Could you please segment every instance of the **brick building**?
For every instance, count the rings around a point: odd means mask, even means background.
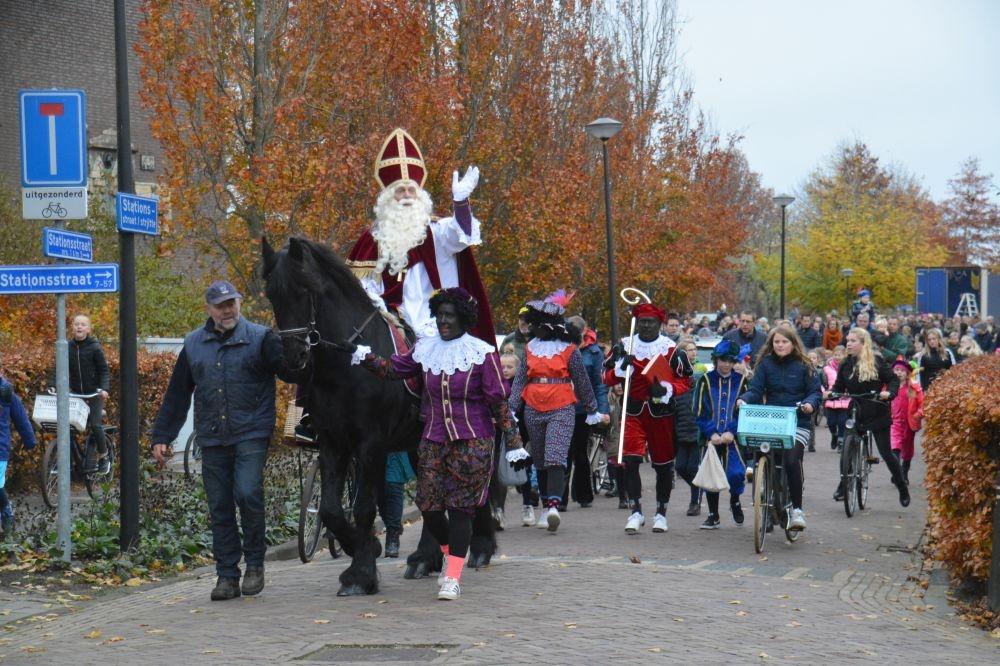
[[[91,190],[110,179],[113,188],[116,171],[116,123],[114,27],[114,3],[109,0],[0,0],[0,180],[19,193],[20,167],[18,93],[20,89],[77,88],[86,91]],[[147,114],[139,102],[140,79],[138,56],[129,48],[129,88],[131,100],[131,133],[136,189],[140,193],[156,192],[156,179],[162,171],[161,152],[149,129]],[[126,0],[128,40],[131,46],[137,37],[141,0]]]

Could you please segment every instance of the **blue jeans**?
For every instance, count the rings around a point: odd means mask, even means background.
[[[257,439],[226,446],[207,446],[202,449],[202,475],[210,513],[213,542],[213,554],[216,561],[217,576],[240,578],[239,562],[244,556],[248,567],[262,567],[266,548],[263,473],[269,443],[268,439]],[[236,521],[236,506],[240,510],[240,524],[242,528],[242,548]]]
[[[401,521],[403,509],[404,495],[404,484],[398,483],[386,482],[378,498],[378,510],[387,531],[391,531],[402,532]]]

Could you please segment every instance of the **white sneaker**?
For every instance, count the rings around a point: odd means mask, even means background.
[[[664,533],[668,531],[668,522],[666,516],[662,514],[657,513],[654,517],[652,529],[652,532],[657,533]]]
[[[547,525],[547,530],[550,532],[556,532],[559,526],[561,519],[557,508],[551,506],[545,514]]]
[[[797,531],[806,530],[806,522],[803,510],[794,508],[789,512],[788,523],[788,529]]]
[[[537,522],[535,523],[535,527],[538,528],[548,529],[548,513],[550,509],[542,509],[539,513]]]
[[[459,598],[460,594],[460,587],[458,579],[445,577],[441,585],[438,594],[438,600],[455,600]]]
[[[626,533],[631,534],[636,534],[643,525],[644,527],[644,516],[638,512],[633,512],[628,519],[625,528]]]
[[[523,526],[532,526],[535,522],[535,516],[533,507],[531,505],[527,505],[522,507],[521,518]]]

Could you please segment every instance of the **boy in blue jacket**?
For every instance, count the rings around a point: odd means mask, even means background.
[[[14,525],[13,509],[5,488],[6,474],[11,451],[12,439],[11,423],[17,429],[25,449],[29,450],[33,449],[36,443],[35,436],[31,423],[22,403],[7,380],[0,376],[0,526],[4,535],[10,534]]]

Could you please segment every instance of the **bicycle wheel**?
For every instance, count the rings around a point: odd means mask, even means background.
[[[323,532],[323,525],[320,516],[321,489],[320,464],[318,456],[312,462],[308,471],[300,502],[300,508],[298,530],[298,548],[300,560],[304,563],[308,563],[314,555]]]
[[[841,472],[844,508],[848,518],[852,517],[858,511],[858,485],[857,481],[860,444],[856,433],[850,432],[845,437],[841,453]]]
[[[201,447],[194,432],[189,435],[185,448],[183,462],[185,479],[193,479],[196,472],[195,463],[201,461]]]
[[[591,448],[589,457],[591,473],[591,483],[593,492],[596,497],[603,490],[607,489],[609,478],[607,466],[607,453],[605,448],[601,444],[601,439],[593,436],[589,441]]]
[[[771,506],[771,490],[770,471],[768,467],[768,460],[766,456],[760,456],[755,464],[753,482],[754,522],[754,542],[755,552],[759,553],[763,552],[768,518]]]
[[[41,462],[39,473],[40,487],[42,498],[46,506],[51,509],[57,508],[58,498],[58,465],[57,442],[53,438],[48,446],[47,446]]]
[[[863,510],[868,506],[868,501],[869,479],[871,468],[871,445],[870,434],[866,434],[863,440],[863,447],[859,448],[859,474],[857,483],[858,507]]]
[[[102,474],[97,472],[85,475],[85,483],[87,491],[90,497],[95,500],[102,500],[106,495],[106,489],[110,489],[110,485],[115,476],[117,464],[116,445],[115,436],[105,433],[108,454],[110,466],[107,472]],[[94,446],[93,442],[89,442],[87,446]]]

